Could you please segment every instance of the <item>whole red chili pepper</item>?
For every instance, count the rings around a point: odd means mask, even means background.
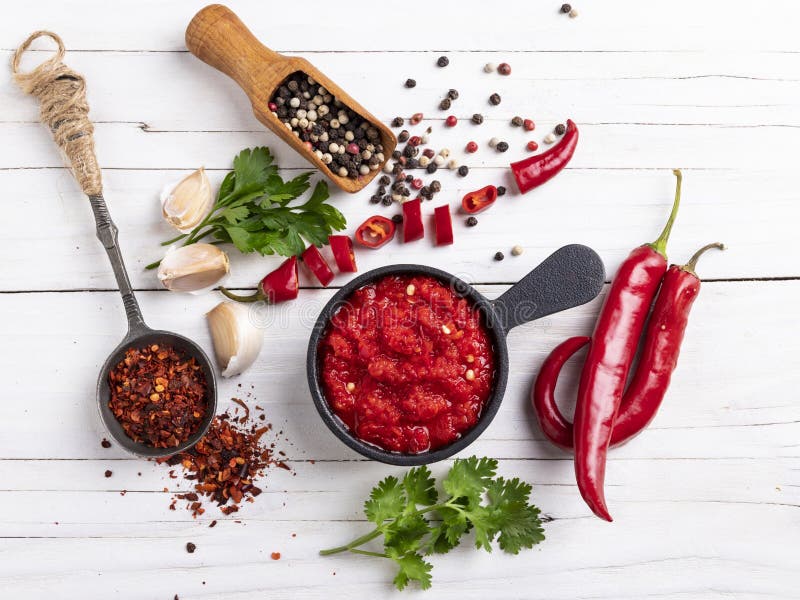
[[[219,290],[227,297],[238,302],[251,302],[262,301],[272,304],[294,299],[299,295],[299,282],[297,262],[297,258],[293,256],[284,261],[279,267],[265,276],[259,284],[256,292],[249,296],[241,296],[233,293],[222,286]]]
[[[567,129],[564,135],[558,143],[546,151],[511,164],[511,168],[520,191],[524,193],[548,181],[562,170],[568,163],[572,157],[578,142],[579,134],[576,124],[571,120],[567,120]]]
[[[587,504],[596,515],[608,521],[612,520],[607,508],[603,489],[607,451],[611,440],[614,423],[622,398],[628,375],[649,310],[667,267],[665,249],[679,207],[682,177],[680,171],[674,170],[677,180],[675,198],[670,217],[661,234],[655,242],[635,248],[621,265],[612,283],[597,321],[580,380],[574,421],[575,469],[578,488]]]

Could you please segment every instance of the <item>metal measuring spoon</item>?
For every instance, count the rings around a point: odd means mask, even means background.
[[[205,435],[215,414],[217,397],[216,379],[210,360],[200,346],[188,338],[172,332],[152,329],[145,324],[128,276],[118,244],[118,229],[112,220],[103,197],[101,173],[94,150],[93,125],[89,119],[84,77],[68,68],[62,61],[65,49],[61,38],[52,32],[36,31],[20,46],[13,57],[12,70],[16,81],[24,91],[37,97],[42,107],[41,119],[50,129],[56,142],[71,164],[73,174],[90,201],[97,227],[97,236],[106,250],[121,294],[128,321],[128,332],[122,341],[106,360],[99,374],[97,386],[97,401],[101,416],[109,432],[119,445],[133,454],[153,458],[170,456],[193,446]],[[207,380],[206,402],[207,411],[199,429],[188,439],[180,445],[168,448],[157,448],[132,440],[125,432],[109,408],[109,373],[124,357],[128,348],[142,348],[155,344],[172,347],[186,356],[195,358]],[[57,53],[31,71],[23,74],[19,69],[21,56],[35,39],[44,36],[52,38],[58,45]]]

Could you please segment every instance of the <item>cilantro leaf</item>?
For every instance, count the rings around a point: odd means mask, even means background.
[[[409,554],[399,555],[390,554],[389,557],[397,563],[400,569],[394,580],[397,589],[402,591],[410,581],[417,581],[423,590],[431,587],[432,578],[430,573],[432,569],[432,565],[426,561],[419,553],[407,553]]]
[[[429,523],[422,515],[416,514],[402,515],[394,521],[385,529],[384,540],[385,548],[393,550],[400,554],[417,551],[420,547],[424,536],[429,533],[430,529]]]
[[[438,494],[435,485],[435,481],[432,476],[430,469],[426,466],[421,466],[410,469],[403,478],[403,486],[411,509],[415,505],[428,505],[435,504],[438,498]]]
[[[544,540],[544,534],[539,517],[540,512],[538,508],[528,504],[532,487],[516,478],[509,480],[500,477],[491,483],[487,491],[488,508],[492,513],[493,529],[499,533],[498,542],[501,549],[512,554],[516,554],[523,548],[530,548],[534,545]]]
[[[497,471],[497,460],[486,458],[479,459],[473,456],[466,459],[456,459],[450,471],[443,482],[444,490],[454,498],[467,498],[470,503],[477,503],[481,495],[488,486]]]
[[[399,480],[393,476],[388,476],[377,485],[371,492],[370,497],[364,504],[364,512],[369,520],[379,525],[388,519],[395,517],[402,512],[406,504],[406,498]]]

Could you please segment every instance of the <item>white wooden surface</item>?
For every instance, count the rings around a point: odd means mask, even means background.
[[[506,161],[521,155],[525,137],[506,123],[517,112],[537,120],[536,140],[568,115],[582,126],[576,159],[556,181],[524,197],[509,195],[469,233],[459,222],[454,247],[435,250],[427,241],[357,254],[361,270],[390,262],[422,262],[460,273],[494,297],[558,246],[577,241],[597,248],[612,274],[630,248],[655,236],[672,199],[672,166],[685,169],[685,198],[670,249],[679,262],[704,242],[723,240],[731,250],[705,258],[699,269],[706,281],[693,313],[677,374],[663,408],[648,431],[610,456],[607,497],[617,522],[610,525],[590,516],[574,486],[571,459],[545,443],[527,408],[528,388],[545,354],[565,336],[589,332],[601,301],[521,327],[511,335],[511,375],[504,405],[495,421],[468,452],[500,457],[502,471],[533,482],[535,501],[549,518],[546,543],[516,558],[464,549],[436,559],[433,598],[620,599],[797,598],[800,581],[800,438],[798,309],[800,293],[796,227],[800,215],[796,160],[800,139],[800,5],[790,0],[763,2],[574,2],[581,14],[575,21],[556,13],[560,2],[335,3],[310,0],[301,4],[229,3],[272,48],[304,54],[385,120],[421,110],[438,117],[437,100],[450,86],[462,92],[452,111],[464,120],[455,130],[434,132],[435,144],[459,149],[470,138],[505,137],[513,147],[505,156],[484,150],[468,160],[473,172],[464,181],[442,174],[446,198],[454,207],[464,190],[508,180]],[[105,433],[92,402],[98,366],[124,333],[124,316],[104,254],[95,239],[90,211],[37,118],[36,106],[4,77],[0,81],[0,188],[3,198],[0,318],[0,588],[6,598],[360,598],[393,596],[390,565],[356,555],[320,558],[317,551],[365,532],[360,503],[374,482],[396,469],[362,460],[332,437],[317,418],[304,384],[304,357],[310,323],[333,290],[306,289],[298,302],[275,309],[260,362],[240,379],[221,384],[222,407],[242,383],[266,409],[294,471],[271,471],[260,499],[229,520],[211,510],[198,520],[166,508],[176,485],[161,468],[99,446]],[[183,28],[203,2],[7,2],[0,25],[0,57],[6,65],[14,48],[34,29],[49,28],[64,36],[70,64],[87,76],[107,197],[148,323],[187,334],[211,349],[202,314],[219,300],[214,295],[186,296],[157,291],[154,276],[140,268],[158,256],[157,241],[170,235],[155,207],[163,183],[203,164],[218,181],[240,148],[269,143],[287,169],[305,166],[253,120],[246,99],[233,83],[184,52]],[[248,287],[277,261],[235,256],[232,286]],[[365,194],[334,198],[353,226],[375,210]],[[507,60],[513,67],[511,78],[483,74],[482,64]],[[490,257],[518,242],[527,251],[497,264]],[[466,122],[478,110],[489,117],[480,129]],[[574,369],[567,373],[563,396],[574,394]],[[484,99],[497,90],[504,104],[490,109]],[[432,64],[444,52],[452,64],[442,71]],[[401,87],[407,76],[420,82],[413,92]],[[191,556],[183,548],[189,540],[199,547]]]

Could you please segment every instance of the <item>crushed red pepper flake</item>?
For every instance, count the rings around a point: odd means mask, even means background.
[[[196,433],[201,426],[207,411],[207,383],[205,375],[196,360],[168,346],[151,345],[143,348],[128,348],[124,358],[109,373],[109,382],[111,393],[109,408],[126,433],[133,441],[157,448],[170,448],[180,445]]]
[[[279,552],[272,552],[270,556],[272,560],[280,560],[281,556],[281,553]]]

